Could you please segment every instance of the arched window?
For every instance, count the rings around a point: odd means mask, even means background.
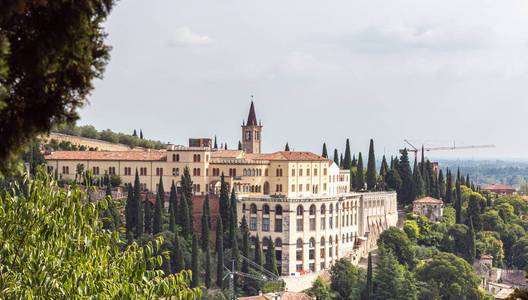
[[[310,215],[314,216],[316,214],[316,210],[315,205],[311,205],[310,208],[309,212],[310,214]]]
[[[282,215],[283,209],[282,211],[282,206],[280,205],[276,205],[275,210],[275,214],[278,215]]]
[[[326,213],[326,209],[325,204],[323,204],[320,209],[320,211],[321,215],[327,214]]]
[[[314,248],[315,246],[315,239],[313,238],[312,237],[309,241],[309,248]]]
[[[263,214],[269,214],[270,212],[269,206],[266,204],[263,206]]]
[[[275,247],[278,248],[282,247],[282,240],[279,238],[278,237],[275,241]]]
[[[252,169],[251,172],[251,176],[255,176],[255,169]]]
[[[302,239],[298,239],[296,243],[296,248],[301,248],[303,247],[303,243]]]
[[[254,247],[256,243],[256,239],[255,236],[251,236],[250,239],[251,248],[252,247]]]
[[[262,241],[262,247],[267,249],[269,245],[269,239],[266,237],[264,237]]]
[[[250,209],[250,213],[252,214],[256,214],[257,212],[257,208],[255,204],[251,204]]]
[[[332,249],[333,245],[332,236],[330,236],[329,239],[329,257],[332,257],[333,253],[333,247]]]
[[[325,258],[325,241],[324,237],[321,237],[320,242],[320,257],[323,261]],[[325,268],[324,262],[322,262],[321,265],[322,268]]]
[[[243,169],[243,176],[247,176],[247,169]]]
[[[303,209],[302,205],[299,205],[297,208],[297,216],[303,216]]]
[[[309,260],[314,260],[315,258],[315,240],[316,239],[312,238],[309,241]],[[309,266],[310,271],[314,271],[314,264],[310,263]]]

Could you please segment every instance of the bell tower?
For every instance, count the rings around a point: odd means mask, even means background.
[[[251,104],[248,117],[246,124],[242,123],[242,150],[246,153],[261,153],[261,149],[262,135],[261,136],[262,128],[262,123],[258,124],[257,122],[253,100],[253,95],[252,97]]]

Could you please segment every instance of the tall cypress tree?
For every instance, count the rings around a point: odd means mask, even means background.
[[[409,160],[407,149],[405,149],[401,155],[399,162],[394,162],[397,163],[397,169],[399,174],[402,181],[401,187],[397,192],[398,201],[401,205],[405,205],[410,204],[413,200],[414,195],[413,191],[413,176],[410,165]]]
[[[424,149],[424,145],[422,145],[421,154],[421,160],[420,171],[423,177],[425,173],[425,167],[424,162],[425,164],[425,158],[424,153],[425,153]]]
[[[144,138],[143,135],[142,129],[140,129],[140,136],[139,134],[140,139],[143,139]]]
[[[137,132],[135,128],[132,135],[132,136],[137,137]]]
[[[127,184],[127,199],[125,209],[125,213],[126,231],[127,235],[132,235],[135,229],[135,222],[137,222],[136,218],[136,214],[138,214],[133,211],[134,209],[133,201],[134,202],[132,185],[131,184]]]
[[[234,243],[236,242],[237,238],[237,229],[238,225],[237,216],[237,207],[235,191],[234,187],[233,187],[230,199],[229,212],[229,239],[227,244],[226,242],[226,247],[234,248]]]
[[[182,189],[182,193],[186,194],[185,195],[185,198],[187,203],[189,216],[188,216],[190,227],[191,228],[193,228],[193,214],[194,210],[193,203],[193,183],[190,174],[189,168],[185,166],[183,173],[182,179],[181,181]]]
[[[144,217],[144,232],[148,234],[153,233],[152,222],[153,217],[152,210],[152,205],[148,198],[148,194],[145,194],[145,199],[143,203]]]
[[[348,137],[346,140],[345,155],[343,159],[343,164],[341,167],[344,169],[350,169],[351,167],[351,156],[350,143]]]
[[[366,291],[366,300],[372,300],[373,298],[373,277],[372,260],[372,256],[370,252],[369,251],[368,258],[367,276]]]
[[[367,189],[371,191],[375,189],[377,181],[376,176],[376,166],[374,148],[374,144],[373,139],[370,139],[369,152],[367,167],[366,177]]]
[[[206,205],[206,201],[209,202],[207,196],[205,201],[204,200],[203,211],[201,222],[201,227],[202,235],[201,233],[202,246],[201,244],[202,248],[203,251],[207,251],[209,246],[210,234],[210,227],[208,221],[208,215],[209,211],[208,210],[208,206]]]
[[[179,211],[181,211],[182,222],[181,227],[182,225],[182,233],[184,238],[187,239],[189,238],[193,231],[190,221],[191,215],[187,202],[187,200],[185,194],[182,194],[180,198],[181,200],[181,206]]]
[[[469,187],[470,187],[471,183],[469,173],[468,173],[466,177],[466,186]]]
[[[343,154],[341,154],[340,157],[339,166],[340,164],[341,169],[345,168],[343,160]]]
[[[268,248],[266,252],[266,264],[265,268],[269,271],[273,273],[278,276],[279,275],[277,266],[276,261],[275,249],[273,240],[272,239],[270,235],[269,239]]]
[[[215,134],[214,141],[214,149],[218,149],[217,140],[217,138]]]
[[[423,180],[423,178],[420,172],[420,168],[418,166],[416,159],[415,160],[413,174],[413,188],[414,186],[412,201],[421,197],[425,196],[425,188]]]
[[[183,248],[181,247],[178,232],[176,232],[174,236],[173,245],[173,250],[171,253],[171,265],[173,273],[178,273],[184,269],[185,267]]]
[[[446,171],[447,173],[446,184],[444,200],[445,203],[452,203],[453,201],[453,196],[452,198],[453,192],[453,184],[451,171],[448,168]]]
[[[212,227],[211,217],[210,210],[210,202],[209,195],[206,195],[204,202],[203,207],[204,212],[206,212],[206,216],[207,224],[210,230]]]
[[[242,150],[242,144],[240,140],[238,143],[238,150]]]
[[[352,159],[351,163],[351,167],[356,167],[357,165],[357,160],[355,156],[355,155],[354,153]]]
[[[470,223],[467,241],[468,239],[468,247],[467,260],[470,265],[473,265],[474,262],[476,257],[476,240],[475,233],[472,220],[470,218]]]
[[[438,181],[437,183],[438,187],[438,197],[443,199],[445,203],[445,193],[446,187],[444,179],[443,171],[440,168],[439,172]]]
[[[262,250],[260,244],[260,240],[258,234],[258,232],[255,239],[255,251],[254,258],[255,258],[254,262],[257,264],[261,266],[263,266]]]
[[[215,247],[216,245],[217,261],[217,271],[216,282],[217,286],[221,288],[222,286],[223,273],[224,265],[224,257],[223,236],[223,232],[222,219],[219,215],[217,218],[216,238],[216,242]]]
[[[336,149],[334,149],[334,152],[333,159],[337,166],[341,166],[339,164],[339,159],[338,150]]]
[[[169,229],[172,233],[176,232],[176,226],[177,210],[178,212],[177,205],[177,193],[174,181],[172,181],[171,189],[169,199]]]
[[[328,158],[327,147],[326,148],[326,143],[323,143],[322,154],[321,156],[325,158]]]
[[[230,213],[229,208],[229,193],[228,188],[226,183],[225,182],[224,175],[222,172],[221,177],[220,186],[219,207],[219,211],[221,218],[222,216],[222,221],[223,225],[227,228],[229,228],[229,217]]]
[[[285,150],[283,151],[290,151],[290,148],[288,142],[287,142],[285,146]]]
[[[227,142],[224,144],[224,150],[227,150],[228,149]]]
[[[212,276],[211,271],[212,273],[211,262],[211,253],[209,244],[207,244],[205,252],[204,251],[205,257],[205,274],[204,283],[207,288],[210,288],[212,284]]]
[[[250,234],[245,216],[243,216],[242,219],[241,223],[242,245],[242,255],[247,258],[251,257],[250,256],[250,242],[249,237],[250,239]],[[242,272],[247,273],[249,273],[249,265],[247,261],[243,259],[242,264]]]
[[[198,287],[200,284],[200,276],[199,259],[198,240],[196,234],[192,234],[192,251],[191,266],[192,276],[191,287]]]
[[[461,224],[462,222],[462,212],[461,187],[460,172],[458,169],[457,173],[456,186],[456,201],[455,205],[456,215],[456,222],[457,224]]]
[[[364,174],[363,161],[361,151],[358,156],[358,161],[357,168],[356,172],[354,176],[355,184],[355,189],[358,191],[364,189],[365,182],[364,178]]]
[[[380,175],[383,177],[385,177],[387,172],[388,172],[389,168],[385,155],[383,155],[382,162],[380,168]]]
[[[155,208],[153,220],[153,234],[157,234],[161,232],[162,231],[163,221],[163,213],[164,191],[162,178],[160,175],[160,180],[158,186],[158,191],[155,204]]]
[[[138,238],[143,232],[143,214],[141,202],[141,189],[139,177],[137,169],[136,170],[136,175],[134,183],[134,211],[136,215],[136,229],[135,234],[136,232],[136,238]]]

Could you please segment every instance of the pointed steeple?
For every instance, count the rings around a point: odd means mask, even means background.
[[[248,119],[246,125],[247,126],[258,126],[257,121],[254,106],[253,100],[252,102],[251,100],[251,104],[249,112]]]

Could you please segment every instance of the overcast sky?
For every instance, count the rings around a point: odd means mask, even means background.
[[[120,0],[106,23],[108,42],[113,48],[104,79],[97,82],[88,106],[81,110],[81,123],[128,133],[141,127],[146,137],[186,145],[188,137],[218,137],[219,142],[227,142],[230,148],[236,147],[241,135],[240,125],[247,116],[251,95],[254,95],[257,118],[263,122],[263,151],[268,152],[282,150],[287,141],[293,149],[311,151],[320,154],[322,143],[326,140],[330,153],[335,148],[344,149],[345,138],[350,137],[353,152],[367,151],[369,138],[374,138],[377,156],[395,154],[405,139],[431,146],[485,144],[495,144],[497,148],[455,152],[430,152],[432,157],[470,158],[487,157],[510,158],[528,158],[528,140],[525,136],[528,108],[528,1],[459,0],[455,1],[306,1],[202,1]]]

